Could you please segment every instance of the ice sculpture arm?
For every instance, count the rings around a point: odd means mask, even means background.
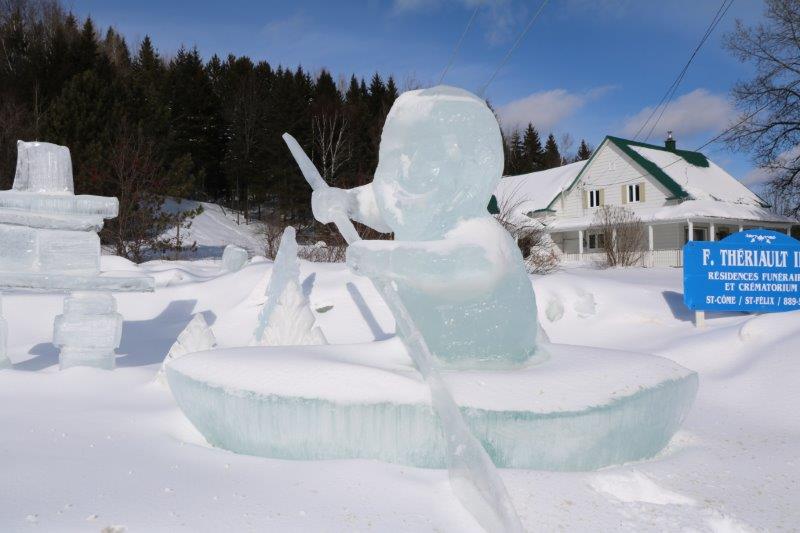
[[[489,260],[489,255],[484,247],[475,244],[457,243],[447,240],[416,242],[386,241],[369,240],[352,244],[347,251],[347,264],[356,273],[372,278],[398,280],[409,286],[424,290],[463,289],[480,290],[492,287],[503,271],[503,266]]]
[[[351,189],[329,188],[315,190],[312,195],[312,210],[315,218],[322,223],[327,224],[333,222],[334,214],[343,212],[348,218],[369,226],[382,233],[391,233],[391,229],[380,216],[372,185],[370,184]]]

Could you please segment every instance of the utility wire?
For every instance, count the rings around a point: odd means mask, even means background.
[[[715,142],[740,125],[749,120],[768,107],[769,102],[751,113],[743,117],[736,123],[728,127],[728,128],[707,141],[692,151],[699,152],[709,145]],[[651,173],[645,173],[627,179],[618,183],[618,184],[622,185],[634,182],[650,174]],[[679,154],[675,154],[677,159],[663,166],[657,166],[658,170],[663,170],[683,160],[683,159]]]
[[[723,0],[720,6],[711,21],[700,41],[693,51],[688,60],[657,105],[651,112],[646,121],[642,124],[634,135],[634,139],[637,139],[653,118],[656,113],[660,111],[658,117],[651,127],[647,135],[644,140],[647,141],[652,134],[656,126],[663,116],[679,86],[686,74],[692,62],[704,44],[713,32],[716,27],[725,15],[732,4],[734,0]]]
[[[548,2],[548,0],[543,0],[539,7],[513,45],[509,50],[494,72],[489,79],[479,91],[479,96],[483,97],[486,90],[498,73],[506,63],[518,46],[535,21],[537,20],[543,9]]]
[[[449,61],[442,73],[439,80],[438,84],[442,83],[447,73],[451,67],[464,40],[469,31],[478,11],[482,4],[479,2],[476,6],[466,26],[453,51]]]

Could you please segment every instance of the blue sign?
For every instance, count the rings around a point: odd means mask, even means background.
[[[684,301],[690,309],[698,311],[735,311],[772,312],[800,310],[800,241],[781,233],[767,230],[749,230],[733,234],[718,242],[700,241],[690,241],[684,247]]]

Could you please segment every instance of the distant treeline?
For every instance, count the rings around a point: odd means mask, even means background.
[[[55,1],[29,0],[0,0],[0,188],[8,188],[14,172],[17,139],[48,141],[68,146],[72,152],[76,192],[120,197],[135,210],[144,203],[150,208],[130,214],[140,225],[160,211],[156,196],[172,195],[219,202],[253,216],[269,211],[288,223],[310,222],[309,191],[280,136],[285,131],[295,136],[333,186],[351,187],[370,182],[376,165],[383,120],[400,91],[391,75],[384,80],[377,72],[368,82],[353,76],[336,79],[324,69],[312,74],[299,67],[293,69],[231,55],[203,60],[196,49],[181,48],[172,58],[162,57],[147,36],[134,51],[112,27],[101,36],[91,18],[80,21]],[[552,134],[542,146],[532,125],[525,132],[514,132],[507,138],[507,173],[518,173],[557,166],[566,162]],[[133,229],[113,225],[104,232],[104,241],[124,242]],[[589,149],[583,142],[578,157],[588,157]],[[176,222],[172,219],[159,221],[162,227]],[[162,228],[151,228],[141,239]]]

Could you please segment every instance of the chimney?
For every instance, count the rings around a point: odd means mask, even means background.
[[[668,131],[668,135],[665,141],[665,146],[667,150],[674,151],[676,150],[676,142],[674,138],[673,137],[673,133],[670,129],[670,131]]]

